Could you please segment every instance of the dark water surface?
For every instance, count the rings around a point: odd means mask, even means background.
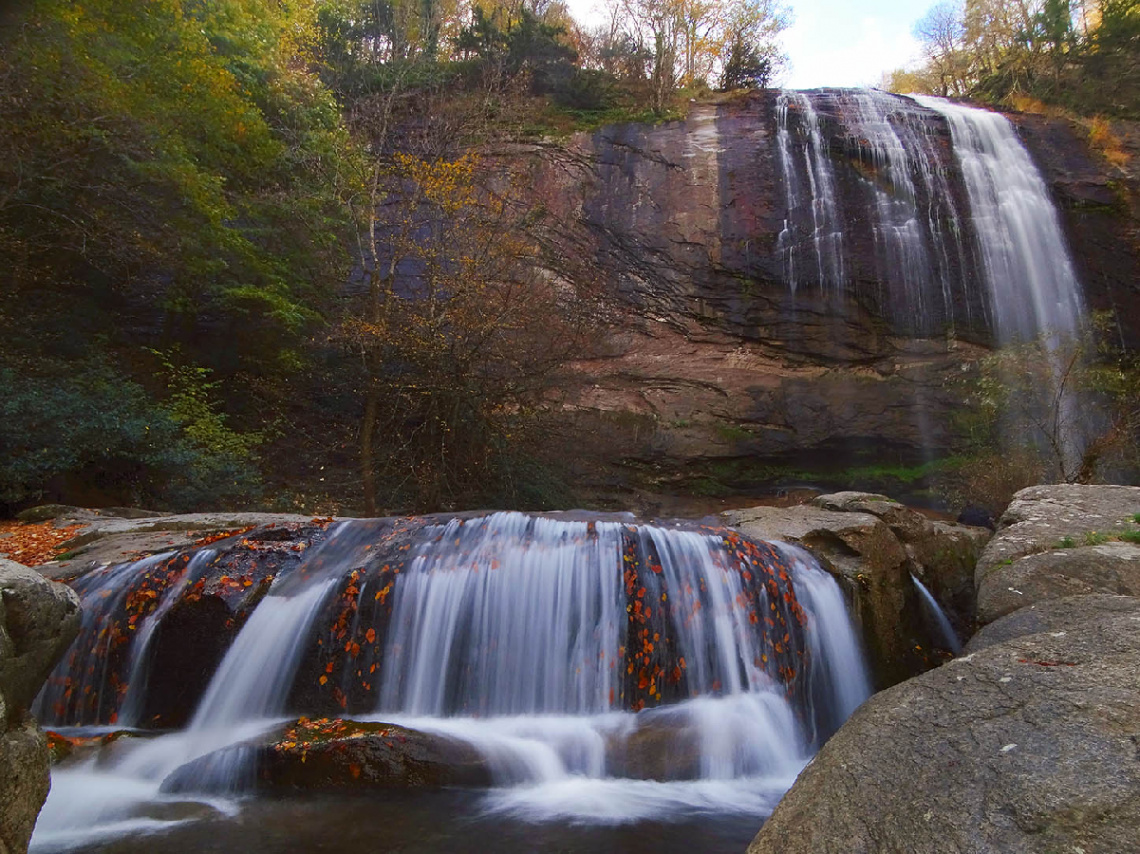
[[[235,854],[298,854],[302,852],[343,852],[347,854],[443,854],[528,854],[535,851],[556,854],[716,854],[741,854],[762,824],[763,817],[713,815],[688,816],[675,822],[647,822],[611,827],[557,821],[532,823],[500,815],[478,815],[480,795],[468,792],[445,792],[426,795],[390,794],[247,801],[236,817],[217,816],[180,825],[161,833],[139,834],[70,850],[111,854]]]

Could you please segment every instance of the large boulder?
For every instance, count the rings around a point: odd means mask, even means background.
[[[1016,609],[1051,598],[1093,593],[1140,594],[1140,547],[1126,542],[1115,542],[1111,538],[1140,528],[1135,520],[1140,512],[1140,487],[1129,486],[1064,484],[1032,487],[1019,491],[997,524],[997,532],[981,554],[975,574],[978,597],[978,622],[983,625]]]
[[[48,581],[33,570],[11,561],[0,560],[0,854],[24,854],[39,812],[47,796],[50,784],[48,742],[26,710],[56,661],[66,650],[79,630],[79,599],[68,587]]]
[[[984,625],[1015,611],[1046,600],[1095,593],[1140,596],[1140,545],[1123,542],[1108,542],[1103,544],[1066,549],[1057,549],[1020,558],[991,568],[978,584],[978,622]]]
[[[0,559],[0,693],[7,705],[9,718],[14,721],[28,708],[57,660],[61,657],[78,633],[80,621],[80,599],[69,587],[49,581],[34,570],[8,560]]]
[[[975,652],[870,698],[825,746],[797,780],[751,845],[748,854],[847,854],[926,853],[1135,852],[1140,838],[1140,681],[1140,600],[1130,600],[1105,610],[1095,602],[1073,603],[1068,620],[1058,610],[1046,624],[1050,631],[1016,637]]]
[[[1030,554],[1039,553],[1056,547],[1070,537],[1078,545],[1090,531],[1107,532],[1128,529],[1140,510],[1140,486],[1056,484],[1029,487],[1016,493],[998,522],[996,534],[983,551],[977,567],[976,581],[980,581],[997,566]]]
[[[1140,600],[1132,596],[1101,594],[1092,594],[1045,600],[1019,609],[985,626],[969,640],[964,652],[970,654],[1007,641],[1029,635],[1044,633],[1056,633],[1059,638],[1064,635],[1068,626],[1075,622],[1100,620],[1107,613],[1122,613],[1135,614],[1140,608]]]
[[[0,854],[22,854],[26,852],[39,811],[47,797],[50,786],[49,757],[47,738],[29,716],[18,724],[6,728],[0,727]],[[4,702],[0,699],[0,712]]]

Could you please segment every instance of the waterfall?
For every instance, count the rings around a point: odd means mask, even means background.
[[[945,613],[928,589],[916,576],[911,574],[912,581],[921,598],[924,612],[934,627],[934,633],[938,642],[946,649],[957,655],[961,653],[962,648],[957,636]]]
[[[785,189],[788,214],[778,240],[779,250],[784,259],[785,275],[793,294],[797,287],[797,256],[801,254],[800,241],[795,232],[797,215],[801,215],[805,204],[810,210],[810,229],[815,261],[815,270],[818,283],[826,292],[842,294],[845,284],[842,214],[839,209],[833,169],[821,128],[820,119],[806,93],[783,91],[777,98],[778,148]],[[807,137],[799,147],[793,141],[789,125],[789,111],[797,110]],[[800,182],[801,172],[807,179],[806,193]],[[798,162],[802,158],[802,171]]]
[[[999,343],[1034,339],[1045,333],[1069,334],[1079,329],[1084,315],[1083,300],[1059,218],[1044,181],[1009,120],[999,114],[924,96],[904,97],[873,90],[819,90],[807,92],[781,92],[777,99],[777,153],[784,182],[787,216],[776,246],[793,292],[809,277],[829,288],[853,288],[878,304],[880,311],[914,334],[927,334],[984,320]],[[803,263],[808,234],[814,247],[815,265]]]
[[[865,295],[877,304],[884,315],[911,333],[927,335],[960,321],[972,322],[975,304],[962,296],[967,288],[969,258],[955,196],[930,112],[905,99],[873,90],[819,90],[807,92],[782,91],[777,98],[777,153],[784,184],[787,215],[776,245],[792,293],[813,278],[829,294],[853,296]],[[816,263],[803,263],[809,235]]]
[[[913,100],[945,117],[950,126],[956,156],[968,189],[972,227],[983,258],[984,278],[999,340],[1004,343],[1016,340],[1032,340],[1044,333],[1072,333],[1080,327],[1084,314],[1083,299],[1057,212],[1041,175],[1006,117],[993,112],[959,105],[933,97],[917,96]]]
[[[218,665],[187,728],[131,747],[114,761],[62,774],[61,790],[76,798],[79,778],[124,794],[121,809],[103,805],[106,820],[130,824],[143,802],[183,797],[180,792],[236,793],[253,781],[254,737],[287,717],[320,710],[298,705],[330,694],[358,719],[387,721],[468,741],[485,756],[497,785],[486,793],[485,808],[527,818],[565,817],[602,824],[704,809],[748,813],[768,811],[821,743],[870,692],[870,682],[837,585],[807,554],[791,547],[750,541],[727,529],[532,516],[514,512],[410,524],[395,535],[391,523],[347,522],[335,526],[299,560],[283,566]],[[124,616],[107,604],[167,563],[182,568],[166,589],[168,598],[202,589],[226,560],[205,549],[191,556],[165,555],[101,572],[86,585],[85,611],[107,628]],[[36,836],[43,844],[81,832],[91,813],[52,800]],[[141,646],[123,668],[146,694],[151,630],[127,638]],[[656,747],[661,740],[678,745],[686,760],[662,770]],[[159,625],[175,608],[159,595],[149,618]],[[126,685],[123,695],[140,708],[145,702]],[[103,722],[115,720],[116,709],[103,709]],[[355,638],[376,638],[366,651]]]

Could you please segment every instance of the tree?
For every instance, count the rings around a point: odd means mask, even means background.
[[[726,58],[720,86],[725,90],[743,87],[766,88],[785,65],[786,57],[779,46],[779,37],[791,24],[790,14],[775,0],[742,0],[729,6],[722,38],[727,46],[725,50]]]
[[[24,375],[29,397],[53,377],[112,375],[133,392],[108,396],[106,418],[125,424],[171,424],[163,411],[171,393],[157,379],[148,348],[183,347],[187,363],[216,371],[216,405],[231,415],[239,432],[255,431],[265,418],[254,394],[297,368],[305,337],[319,322],[329,289],[345,268],[341,236],[346,233],[339,158],[347,138],[335,101],[297,58],[298,45],[311,33],[313,6],[302,1],[285,7],[268,0],[223,0],[208,4],[163,0],[88,0],[82,3],[41,0],[5,22],[0,68],[0,253],[5,270],[0,328],[0,366]],[[139,452],[141,486],[124,484],[125,492],[164,496],[175,480],[167,463],[156,467],[145,443],[122,441],[120,458]],[[72,461],[97,460],[105,448],[95,431],[81,430],[64,439]],[[108,385],[101,380],[73,383],[77,409],[99,404],[84,396]],[[51,371],[28,373],[28,366],[52,365]]]
[[[1017,489],[1035,482],[1091,482],[1134,476],[1140,469],[1140,358],[1114,344],[1112,317],[1100,313],[1088,329],[1070,337],[1047,333],[1034,340],[1011,345],[982,360],[964,384],[964,403],[959,426],[963,439],[961,449],[964,463],[957,475],[961,497],[974,501],[992,491],[988,503],[996,509]]]
[[[368,191],[358,201],[361,288],[349,297],[336,339],[359,359],[359,461],[365,513],[375,514],[380,507],[451,508],[505,488],[508,457],[522,450],[528,419],[557,385],[557,373],[570,357],[583,353],[582,342],[597,318],[584,294],[545,272],[536,231],[542,214],[521,204],[508,188],[527,179],[495,172],[478,150],[494,151],[493,138],[479,104],[452,103],[441,93],[417,92],[411,107],[403,102],[408,93],[393,91],[358,105],[354,125],[372,153]]]
[[[950,95],[961,96],[966,90],[964,59],[962,51],[965,33],[963,24],[954,5],[948,2],[943,2],[934,6],[914,25],[913,33],[923,46],[924,51],[939,81],[940,95],[945,96]]]

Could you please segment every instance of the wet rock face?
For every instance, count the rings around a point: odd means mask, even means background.
[[[1140,145],[1140,127],[1134,122],[1116,122],[1113,130],[1131,156],[1131,163],[1112,167],[1088,147],[1086,130],[1067,121],[1026,114],[1016,114],[1009,117],[1018,126],[1022,139],[1047,180],[1061,212],[1090,308],[1116,312],[1123,344],[1134,349],[1140,344],[1140,173],[1136,166]]]
[[[590,462],[573,475],[578,482],[599,483],[616,476],[598,461],[622,464],[617,479],[684,479],[695,468],[732,488],[757,483],[774,465],[827,473],[872,458],[919,463],[948,449],[955,401],[950,382],[959,366],[984,352],[992,337],[970,237],[956,243],[946,209],[927,240],[950,240],[936,255],[949,292],[917,299],[875,241],[876,187],[901,195],[854,126],[852,94],[832,91],[812,93],[844,223],[845,288],[820,287],[809,225],[790,212],[779,138],[778,92],[764,92],[718,105],[694,105],[685,120],[654,126],[622,124],[577,137],[562,156],[543,147],[544,165],[527,181],[550,220],[548,240],[568,268],[558,273],[572,279],[578,274],[565,259],[588,260],[589,269],[623,297],[625,312],[604,356],[581,361],[582,390],[568,401],[581,432],[615,434],[590,446]],[[1018,115],[1022,136],[1057,199],[1091,308],[1119,308],[1127,340],[1140,334],[1140,244],[1136,239],[1138,213],[1121,200],[1121,182],[1067,123]],[[901,97],[889,122],[904,138],[927,146],[931,168],[946,175],[936,200],[965,213],[968,203],[945,122]],[[789,224],[799,237],[794,288],[780,236]],[[802,161],[806,120],[793,109],[788,126]],[[944,336],[951,318],[955,342]]]
[[[874,696],[836,734],[801,775],[749,848],[749,854],[828,854],[968,852],[1014,854],[1048,851],[1133,851],[1140,836],[1140,763],[1136,762],[1140,715],[1140,614],[1136,600],[1109,610],[1069,599],[1067,617],[1055,612],[1045,624],[1050,630],[1007,639]]]
[[[162,782],[162,791],[167,794],[263,791],[278,794],[389,790],[429,789],[447,786],[486,786],[492,784],[491,772],[484,758],[470,744],[448,737],[386,723],[324,718],[318,719],[300,718],[257,738],[204,755],[176,769]],[[234,763],[240,763],[247,772],[235,779],[233,773]]]
[[[491,784],[491,773],[483,757],[469,744],[445,737],[389,724],[335,720],[315,721],[302,719],[288,726],[276,741],[260,750],[258,759],[257,787],[271,790],[334,791],[338,790],[432,788],[447,786],[485,786]]]

